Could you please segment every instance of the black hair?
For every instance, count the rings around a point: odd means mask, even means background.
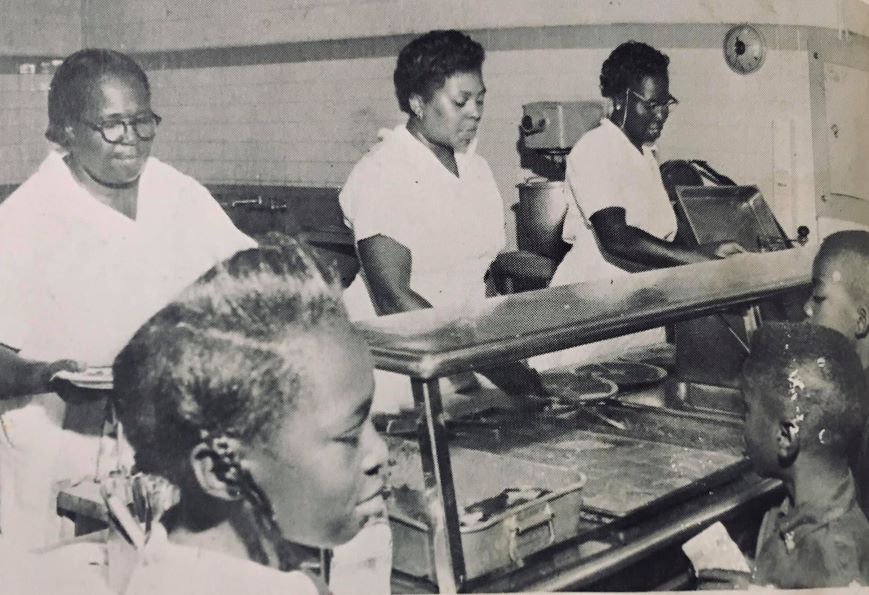
[[[88,48],[76,52],[67,57],[58,68],[53,77],[48,91],[48,116],[49,122],[45,135],[47,139],[58,144],[65,145],[67,140],[64,128],[83,115],[86,110],[91,91],[103,76],[111,76],[128,77],[141,83],[150,99],[150,87],[147,76],[140,66],[130,57],[114,50],[95,48]]]
[[[624,95],[629,88],[637,86],[642,78],[648,76],[668,76],[669,58],[658,50],[644,43],[635,41],[628,41],[615,48],[603,63],[600,76],[600,84],[602,95],[607,98],[612,98]]]
[[[284,538],[267,495],[260,489],[229,442],[231,438],[247,445],[268,443],[285,417],[280,412],[292,412],[311,383],[299,342],[312,333],[333,328],[350,329],[337,276],[320,266],[300,242],[271,233],[267,240],[276,244],[242,251],[208,272],[146,322],[115,359],[113,366],[115,410],[134,451],[137,471],[162,477],[181,489],[182,500],[191,472],[188,459],[194,446],[205,442],[215,455],[215,472],[230,480],[250,507],[261,534],[274,544],[282,571],[298,567],[298,548]],[[251,558],[267,565],[269,560],[259,541],[244,537]]]
[[[869,302],[869,232],[861,230],[847,230],[833,233],[824,239],[815,258],[815,263],[830,262],[836,260],[844,261],[845,266],[842,272],[843,283],[852,299],[865,303]]]
[[[329,272],[323,270],[301,244],[288,239],[283,245],[244,250],[208,272],[142,326],[116,358],[113,366],[115,409],[136,454],[136,465],[140,471],[165,477],[179,486],[192,448],[208,436],[232,436],[247,444],[270,439],[276,424],[283,418],[275,412],[293,410],[307,383],[302,357],[298,357],[298,340],[314,330],[339,325],[347,321],[339,284]]]
[[[756,332],[751,343],[751,354],[743,365],[744,381],[762,401],[756,404],[766,411],[792,419],[798,424],[800,433],[810,438],[804,444],[811,449],[821,442],[836,456],[846,457],[862,429],[867,413],[867,387],[860,359],[845,336],[832,329],[804,323],[769,322]]]
[[[409,102],[411,95],[418,94],[428,101],[434,91],[443,86],[447,78],[457,73],[472,72],[481,72],[485,54],[483,47],[464,33],[454,30],[433,30],[415,39],[406,45],[399,54],[393,77],[396,96],[401,110],[408,114],[412,113]]]

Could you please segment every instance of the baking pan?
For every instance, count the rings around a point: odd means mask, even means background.
[[[577,535],[580,527],[581,490],[586,480],[583,473],[539,463],[461,447],[450,447],[450,453],[460,520],[460,532],[467,578],[473,579],[495,570],[522,566],[526,557]],[[393,496],[387,501],[394,542],[393,565],[396,570],[435,581],[434,559],[430,540],[429,503],[424,494],[420,455],[416,442],[389,437],[390,456],[396,462],[392,469]]]

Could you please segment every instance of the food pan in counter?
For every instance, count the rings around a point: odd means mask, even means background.
[[[460,520],[460,530],[467,579],[473,579],[495,570],[521,566],[526,557],[578,535],[580,527],[581,491],[586,479],[583,473],[539,463],[461,447],[450,447],[450,454]],[[429,504],[424,488],[420,455],[417,442],[391,437],[389,441],[392,472],[393,495],[388,501],[394,544],[393,565],[398,571],[435,581],[434,555],[431,549]]]

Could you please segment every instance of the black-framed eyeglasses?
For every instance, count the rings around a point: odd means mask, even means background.
[[[677,99],[671,95],[663,102],[647,99],[632,89],[628,89],[646,109],[655,113],[662,113],[667,112],[679,103]]]
[[[139,140],[148,141],[155,139],[157,128],[162,120],[160,116],[152,112],[147,114],[128,119],[110,119],[95,123],[79,118],[80,122],[92,129],[99,132],[106,142],[114,144],[120,143],[127,136],[128,129],[132,129]]]

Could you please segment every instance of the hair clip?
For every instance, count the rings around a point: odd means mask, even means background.
[[[201,441],[207,445],[215,455],[215,472],[228,482],[231,483],[236,496],[238,495],[238,486],[243,474],[240,454],[242,447],[240,440],[223,431],[216,433],[200,430]]]

